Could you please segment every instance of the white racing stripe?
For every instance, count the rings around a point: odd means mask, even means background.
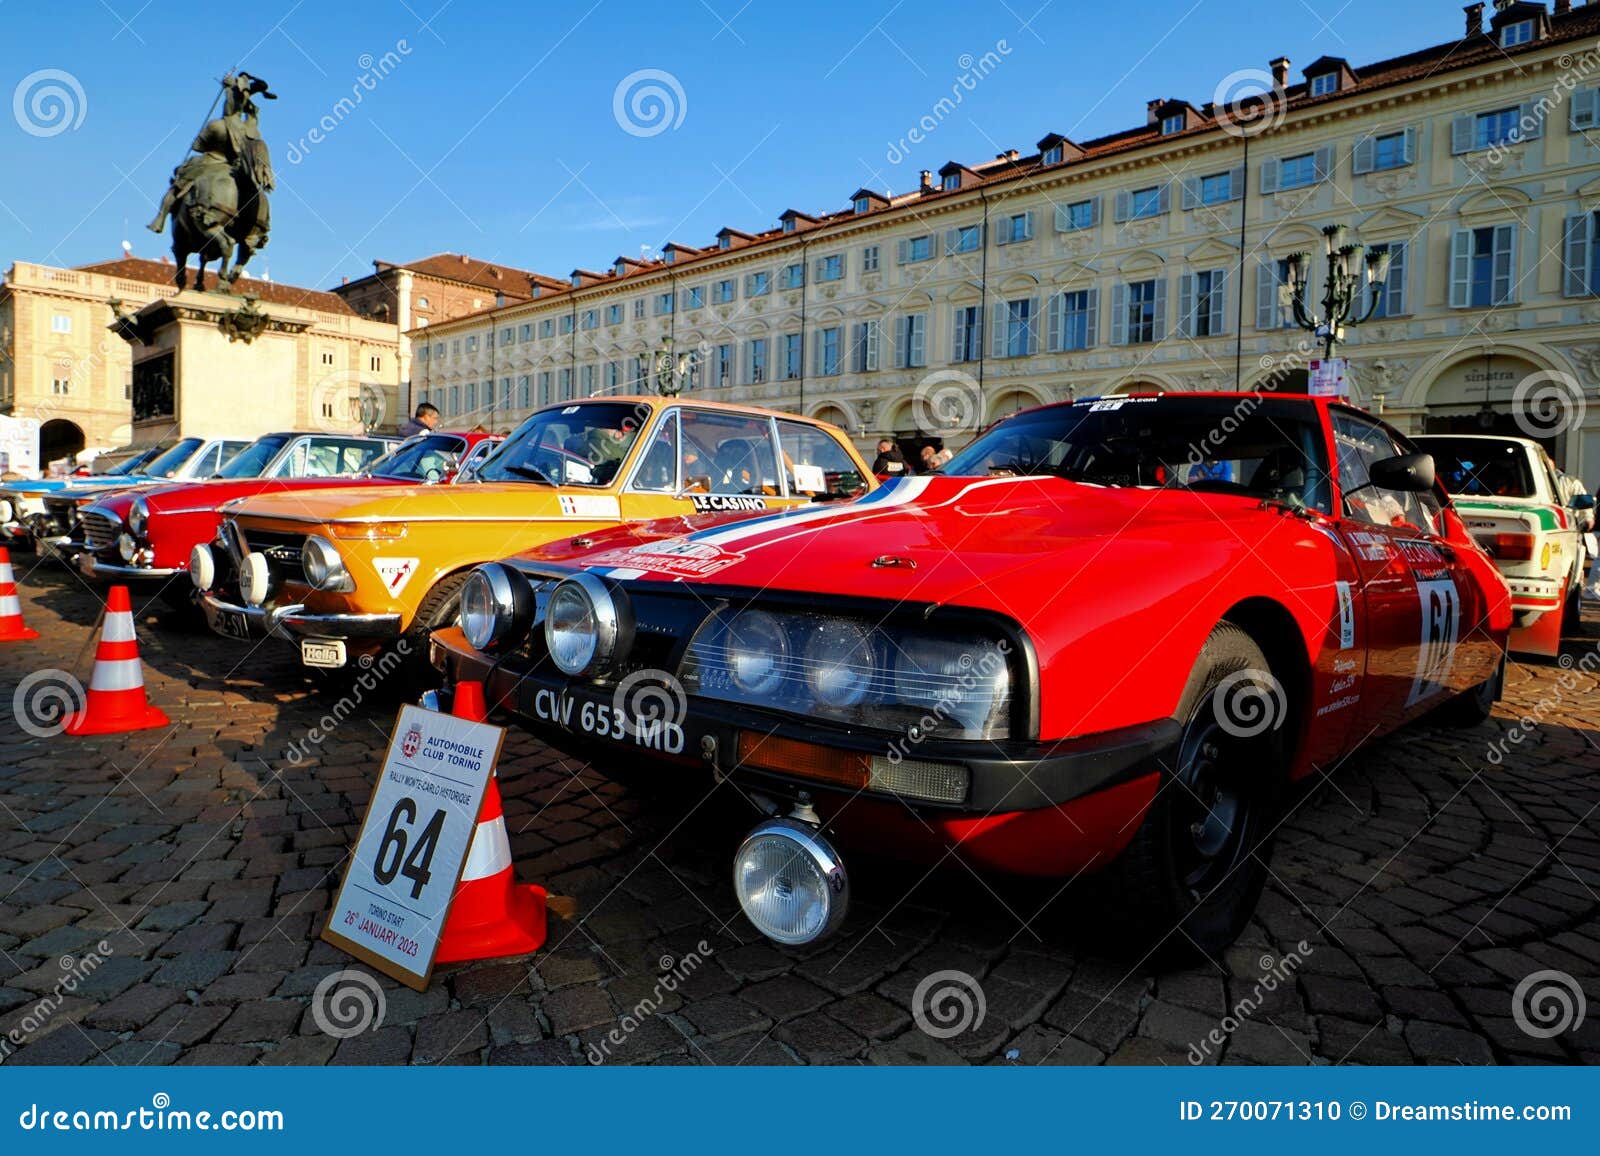
[[[930,480],[927,476],[900,481],[879,492],[885,495],[881,499],[874,494],[843,507],[830,506],[808,509],[801,513],[781,515],[768,519],[758,519],[706,534],[689,536],[691,541],[718,546],[728,546],[767,532],[808,525],[818,521],[846,520],[906,504],[923,494]]]
[[[460,881],[467,882],[491,877],[511,868],[512,862],[507,833],[503,818],[497,818],[479,823],[476,827],[465,866]]]

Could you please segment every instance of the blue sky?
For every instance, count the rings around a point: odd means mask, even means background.
[[[323,288],[370,271],[370,263],[455,250],[560,276],[673,241],[708,245],[719,227],[768,228],[784,209],[839,209],[858,185],[908,190],[921,170],[1030,147],[1049,130],[1083,140],[1142,122],[1147,99],[1172,96],[1204,103],[1228,75],[1286,53],[1297,69],[1326,53],[1360,64],[1458,37],[1463,20],[1459,3],[1369,0],[1241,5],[1234,0],[1092,4],[1077,0],[814,0],[799,5],[768,0],[577,0],[564,4],[410,0],[264,0],[232,7],[238,23],[226,29],[193,20],[194,6],[139,0],[0,1],[0,96],[12,96],[11,116],[0,116],[0,270],[19,259],[72,265],[116,256],[125,238],[140,256],[159,256],[167,246],[143,227],[218,89],[214,80],[236,65],[269,80],[281,99],[264,103],[262,126],[278,172],[271,243],[252,266],[279,281]],[[917,145],[906,136],[966,75],[961,104]],[[671,104],[669,123],[629,112],[629,94],[654,86]],[[28,100],[53,87],[66,94],[71,110]],[[624,128],[613,110],[620,83],[645,72],[622,97]]]

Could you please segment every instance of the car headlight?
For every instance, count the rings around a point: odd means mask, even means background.
[[[602,672],[616,655],[625,624],[622,618],[622,608],[604,582],[589,572],[580,572],[562,581],[552,592],[545,619],[545,640],[552,660],[562,672],[572,676],[586,676]]]
[[[354,590],[355,585],[337,548],[327,539],[317,535],[307,537],[302,547],[301,560],[303,573],[308,584],[315,590],[342,593]]]
[[[896,697],[903,702],[923,707],[935,724],[953,722],[970,731],[989,730],[1010,703],[1010,670],[999,647],[970,640],[943,639],[909,636],[894,646],[894,684]]]
[[[16,518],[16,506],[8,499],[4,498],[0,498],[0,523],[8,523],[12,521]]]
[[[210,589],[215,581],[216,573],[214,556],[210,547],[202,543],[195,546],[191,552],[189,563],[189,574],[194,585],[198,590],[205,591]]]
[[[531,585],[520,571],[500,563],[490,563],[473,570],[462,587],[460,598],[460,622],[465,639],[475,650],[490,651],[521,641],[526,635],[535,615],[535,597]]]
[[[791,819],[768,819],[751,831],[739,848],[734,861],[733,879],[736,896],[744,913],[763,935],[786,946],[812,943],[836,930],[845,916],[849,899],[848,881],[841,858],[813,826]]]
[[[260,606],[265,602],[270,592],[270,569],[266,556],[259,553],[251,553],[243,556],[240,562],[239,579],[240,591],[246,603],[252,606]]]
[[[738,614],[727,625],[723,641],[723,658],[733,685],[753,695],[764,697],[776,692],[789,672],[787,635],[779,621],[771,614],[762,611],[748,610]]]
[[[144,537],[150,513],[147,502],[141,497],[133,502],[128,515],[128,525],[134,536],[141,539]]]
[[[805,644],[805,672],[810,689],[822,703],[834,707],[850,707],[862,703],[871,689],[876,665],[874,660],[872,632],[865,624],[846,619],[826,619],[815,626]]]
[[[131,562],[139,545],[131,534],[124,532],[117,538],[117,548],[119,556],[126,562]]]

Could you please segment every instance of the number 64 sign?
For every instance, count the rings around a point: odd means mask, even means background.
[[[496,764],[504,734],[503,729],[408,705],[401,710],[354,849],[322,938],[419,991],[427,988],[442,933],[471,844],[487,784]]]

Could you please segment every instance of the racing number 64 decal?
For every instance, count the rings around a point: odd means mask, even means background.
[[[1406,704],[1409,707],[1445,688],[1452,667],[1459,634],[1460,605],[1459,596],[1453,578],[1418,581],[1418,588],[1421,607],[1421,641],[1417,670]]]

